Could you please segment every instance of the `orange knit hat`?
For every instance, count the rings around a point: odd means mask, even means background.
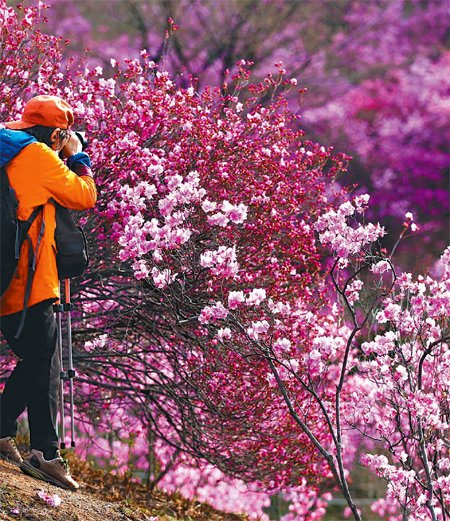
[[[22,129],[31,127],[35,125],[41,125],[47,127],[52,127],[64,129],[70,128],[74,121],[74,117],[73,112],[69,104],[57,96],[39,95],[27,102],[24,109],[21,120],[9,122],[5,123],[6,127],[13,129]]]

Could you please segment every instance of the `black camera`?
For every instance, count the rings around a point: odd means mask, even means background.
[[[83,152],[87,147],[88,147],[89,143],[86,137],[86,133],[81,131],[74,131],[75,134],[81,143]]]

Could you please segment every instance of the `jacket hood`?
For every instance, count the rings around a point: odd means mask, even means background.
[[[21,152],[21,150],[33,142],[37,141],[34,137],[25,132],[7,129],[0,129],[0,167],[3,167],[17,155]]]

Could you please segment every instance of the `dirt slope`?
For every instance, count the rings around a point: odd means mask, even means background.
[[[191,502],[177,494],[168,495],[156,490],[150,495],[144,487],[134,484],[126,486],[112,475],[89,469],[86,464],[77,460],[71,460],[71,467],[75,469],[74,476],[80,484],[80,489],[75,492],[65,490],[24,474],[16,466],[0,459],[0,521],[14,521],[18,520],[35,521],[248,521],[248,517],[220,512],[209,505],[196,502]],[[57,507],[49,505],[37,495],[40,490],[49,496],[56,494],[61,500],[61,504]],[[81,474],[87,479],[83,483],[79,478]]]
[[[25,475],[14,465],[0,460],[0,519],[11,521],[19,519],[34,521],[143,521],[151,519],[148,515],[120,504],[109,503],[90,494],[85,491],[86,486],[81,485],[80,491],[74,492],[65,490]],[[57,507],[49,505],[37,495],[38,490],[43,490],[49,495],[57,494],[61,499],[61,504]]]

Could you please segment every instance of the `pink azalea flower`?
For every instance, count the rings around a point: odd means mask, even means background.
[[[228,296],[228,305],[230,309],[236,309],[239,305],[245,301],[245,297],[243,291],[231,291]]]
[[[50,506],[54,507],[58,507],[61,503],[61,498],[56,494],[51,494],[53,495],[48,494],[42,489],[41,489],[37,491],[37,496],[45,502]]]
[[[257,306],[261,304],[266,298],[266,292],[264,289],[260,288],[254,288],[247,297],[246,302],[247,306]]]

